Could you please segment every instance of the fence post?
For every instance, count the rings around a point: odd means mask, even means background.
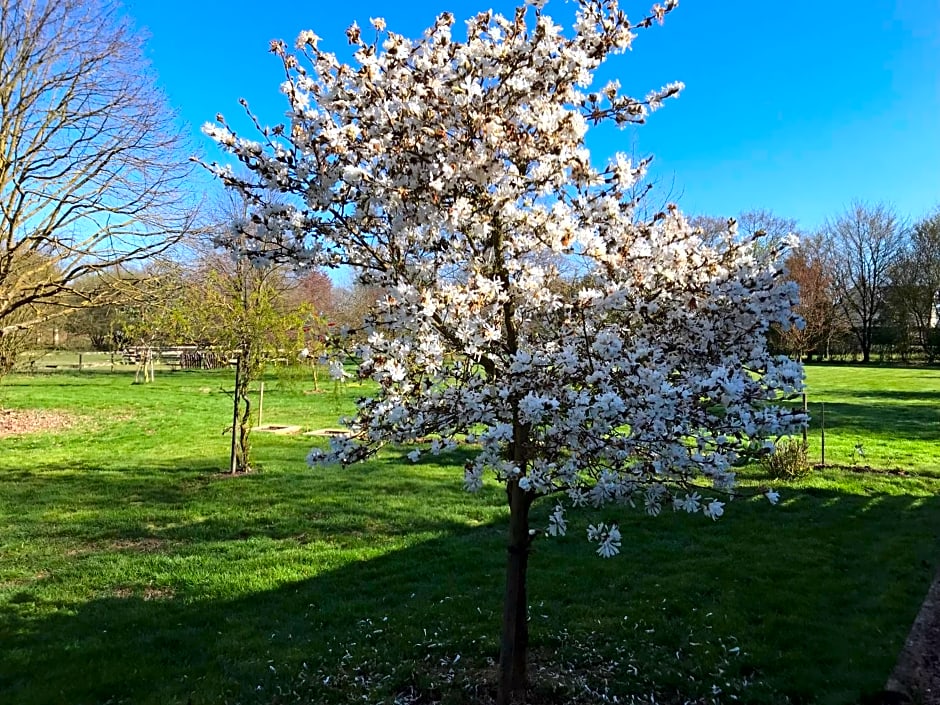
[[[807,424],[804,424],[802,431],[802,435],[804,452],[808,445],[808,429]],[[808,413],[807,395],[804,391],[802,394],[802,405],[804,416]]]
[[[825,460],[825,406],[824,401],[821,405],[821,465],[824,467],[826,463]]]

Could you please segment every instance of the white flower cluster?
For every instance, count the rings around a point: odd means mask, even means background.
[[[624,96],[615,82],[593,90],[593,73],[607,56],[628,48],[636,30],[614,0],[581,0],[574,34],[567,38],[534,1],[511,19],[487,12],[469,21],[466,42],[452,39],[453,16],[444,13],[419,40],[407,40],[373,19],[376,40],[367,44],[357,26],[346,33],[355,50],[355,64],[343,65],[308,31],[298,38],[299,57],[276,45],[287,72],[288,124],[266,132],[263,144],[240,139],[223,120],[206,131],[249,169],[250,179],[219,167],[218,174],[255,204],[252,233],[307,263],[352,267],[383,296],[364,324],[371,335],[361,351],[363,369],[380,385],[377,395],[360,402],[350,438],[333,439],[330,451],[310,459],[354,463],[386,442],[406,442],[436,434],[446,443],[468,434],[481,448],[463,470],[466,488],[478,490],[486,472],[534,496],[560,493],[573,504],[637,503],[654,516],[666,505],[717,520],[726,505],[714,497],[734,487],[734,466],[770,439],[795,432],[806,419],[775,403],[802,388],[802,371],[798,363],[769,355],[765,337],[772,324],[793,325],[796,291],[779,276],[782,253],[729,238],[718,246],[705,245],[675,208],[638,223],[633,188],[646,167],[618,154],[607,168],[594,167],[584,137],[593,124],[639,122],[682,87],[674,83],[641,99]],[[615,525],[598,524],[588,531],[603,557],[618,553],[621,535]],[[560,504],[550,516],[549,534],[563,534],[568,527]],[[290,197],[268,202],[272,189]],[[562,273],[577,262],[577,277]]]
[[[607,525],[603,523],[588,526],[587,535],[589,541],[598,543],[597,554],[606,558],[612,557],[619,553],[621,545],[621,535],[617,525]]]

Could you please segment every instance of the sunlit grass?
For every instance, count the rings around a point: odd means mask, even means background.
[[[808,398],[812,419],[810,433],[810,456],[816,463],[822,460],[822,425],[826,426],[826,464],[869,466],[876,469],[897,469],[925,473],[940,477],[940,451],[937,446],[940,435],[940,368],[870,368],[858,366],[811,366],[808,378]]]
[[[0,441],[0,703],[223,703],[392,702],[395,696],[420,691],[426,699],[464,702],[481,688],[497,650],[504,564],[504,501],[492,483],[478,496],[461,490],[462,451],[411,463],[394,447],[362,466],[309,469],[302,460],[315,438],[256,434],[257,473],[243,477],[227,477],[230,372],[159,374],[154,385],[130,385],[132,375],[101,372],[9,377],[0,387],[0,406],[66,409],[83,417],[78,428]],[[865,431],[865,464],[906,468],[908,476],[826,470],[780,489],[783,502],[774,509],[762,498],[734,502],[719,523],[679,514],[652,519],[623,508],[573,515],[569,537],[536,540],[530,575],[533,674],[540,690],[593,703],[583,686],[624,696],[658,691],[660,703],[679,693],[716,701],[849,703],[882,687],[937,565],[940,540],[940,473],[936,473],[938,375],[935,371],[813,367],[809,371],[810,404],[827,404],[827,461],[839,462]],[[365,389],[355,384],[310,395],[311,381],[283,371],[265,380],[265,421],[314,428],[333,426]],[[622,522],[624,554],[607,562],[596,557],[582,537],[587,524],[600,518]],[[745,486],[765,484],[767,476],[758,468],[742,473]],[[544,526],[550,505],[536,504],[535,523]],[[883,442],[887,454],[872,457]]]

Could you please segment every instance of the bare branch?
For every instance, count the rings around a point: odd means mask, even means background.
[[[38,323],[71,308],[100,304],[112,298],[123,268],[163,253],[188,230],[193,215],[184,187],[191,170],[182,136],[142,56],[140,37],[110,0],[0,0],[0,336]],[[94,287],[86,286],[90,276],[97,274]],[[31,315],[17,315],[20,310],[30,308]]]
[[[841,215],[826,224],[826,238],[838,300],[845,313],[850,328],[857,339],[865,362],[869,362],[874,331],[885,305],[885,294],[893,267],[903,253],[907,239],[907,229],[890,207],[883,204],[870,205],[856,201]]]

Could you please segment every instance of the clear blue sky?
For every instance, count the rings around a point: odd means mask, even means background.
[[[936,0],[754,0],[683,0],[663,26],[641,32],[630,53],[616,58],[605,70],[605,78],[615,75],[634,96],[678,79],[686,84],[685,92],[652,116],[647,126],[603,133],[589,143],[599,162],[615,150],[655,155],[653,174],[660,200],[675,200],[685,212],[728,216],[750,208],[765,207],[798,220],[804,229],[813,229],[855,199],[890,202],[904,216],[916,218],[940,203],[940,3]],[[291,46],[300,29],[311,29],[324,39],[320,45],[345,56],[345,28],[354,20],[366,28],[370,17],[385,17],[391,30],[415,37],[442,11],[452,11],[460,22],[487,8],[509,14],[516,3],[500,0],[414,0],[410,2],[279,0],[267,3],[247,0],[125,0],[125,9],[150,35],[146,52],[171,103],[191,128],[195,145],[209,159],[222,159],[198,130],[219,111],[240,127],[238,99],[244,97],[266,122],[276,123],[287,105],[277,89],[283,77],[278,60],[267,52],[270,39],[282,38]],[[569,27],[574,5],[564,0],[550,0],[546,11]],[[640,19],[651,2],[621,1],[629,16]]]

